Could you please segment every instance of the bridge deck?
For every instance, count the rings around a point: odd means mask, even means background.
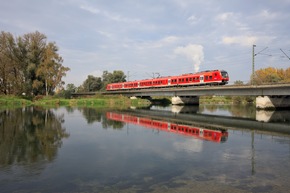
[[[234,96],[286,96],[290,95],[290,83],[286,84],[264,85],[241,85],[213,86],[191,87],[180,87],[162,88],[131,90],[125,90],[117,91],[103,92],[102,94],[108,95],[109,94],[121,94],[127,96],[198,96],[211,95]]]

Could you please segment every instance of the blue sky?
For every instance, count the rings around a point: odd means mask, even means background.
[[[280,48],[290,57],[290,0],[169,0],[56,0],[10,0],[1,2],[0,11],[0,31],[10,32],[16,36],[20,36],[26,33],[38,31],[46,35],[49,41],[56,42],[60,54],[64,60],[63,65],[71,69],[63,80],[67,83],[72,83],[77,86],[81,85],[88,75],[101,76],[103,71],[123,70],[126,75],[129,75],[129,80],[134,80],[150,78],[159,74],[163,76],[183,74],[198,71],[216,69],[223,69],[228,71],[232,83],[236,80],[249,81],[252,70],[252,44],[256,45],[255,69],[265,68],[271,66],[279,68],[290,68],[290,60],[282,53]]]

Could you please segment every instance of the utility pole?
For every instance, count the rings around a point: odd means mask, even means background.
[[[253,86],[254,80],[254,74],[255,73],[254,70],[255,72],[254,68],[255,70],[254,64],[255,66],[255,62],[254,59],[256,55],[255,54],[254,47],[255,49],[256,45],[253,45],[252,50],[252,74],[251,81]]]
[[[269,47],[267,47],[263,49],[257,53],[255,55],[255,49],[253,49],[257,46],[255,45],[253,45],[252,50],[252,79],[251,77],[252,81],[251,81],[253,86],[254,82],[255,70],[255,56],[258,56],[256,55],[261,54],[270,56],[272,56],[267,54],[261,53],[262,52],[268,48]]]

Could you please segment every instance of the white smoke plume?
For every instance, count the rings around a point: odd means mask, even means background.
[[[189,59],[193,61],[194,67],[195,72],[198,72],[201,64],[204,60],[203,46],[201,45],[193,44],[189,44],[189,45],[182,47],[177,47],[174,51],[175,54],[183,55],[185,56]]]

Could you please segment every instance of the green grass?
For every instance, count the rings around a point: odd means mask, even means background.
[[[32,101],[20,98],[21,97],[11,96],[0,96],[0,106],[2,107],[6,106],[5,107],[9,106],[11,107],[18,106],[16,107],[23,106],[28,106],[32,104]]]
[[[200,104],[244,104],[255,103],[255,97],[241,96],[201,96],[199,99]]]
[[[10,106],[17,107],[30,105],[41,106],[51,107],[64,106],[73,106],[96,107],[118,107],[123,108],[133,106],[138,106],[136,107],[149,105],[149,101],[145,100],[139,99],[132,100],[126,97],[120,96],[105,96],[97,95],[93,97],[83,98],[72,99],[56,98],[51,96],[45,97],[47,96],[39,96],[35,97],[33,101],[22,99],[18,97],[12,96],[0,96],[0,103],[1,107],[5,107]]]

